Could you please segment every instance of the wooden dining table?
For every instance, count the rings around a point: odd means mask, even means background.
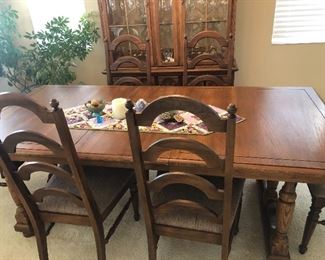
[[[267,256],[268,260],[283,259],[290,259],[288,240],[288,231],[293,215],[295,204],[297,183],[325,183],[325,106],[322,100],[311,87],[211,87],[205,86],[193,87],[161,86],[93,86],[82,85],[78,86],[42,86],[29,95],[37,102],[48,107],[49,101],[54,98],[58,100],[62,108],[67,108],[83,104],[89,100],[95,98],[110,100],[119,97],[129,98],[135,101],[141,98],[149,102],[161,96],[176,94],[188,96],[217,107],[225,109],[230,103],[234,103],[238,108],[238,114],[246,119],[237,125],[234,166],[234,176],[238,178],[252,179],[257,180],[261,189],[260,198],[262,215],[266,240]],[[70,129],[80,159],[84,165],[96,165],[132,168],[133,164],[127,132],[84,129]],[[0,139],[3,140],[8,133],[20,129],[37,130],[48,136],[53,137],[58,140],[55,129],[43,124],[29,112],[19,108],[9,108],[2,111],[0,121]],[[200,159],[186,152],[178,150],[164,154],[156,164],[162,170],[168,170],[174,166],[199,167],[203,163]],[[51,162],[60,163],[60,159],[53,156],[42,146],[30,143],[24,143],[19,146],[18,152],[10,157],[14,160],[20,161],[29,160],[41,160]],[[190,137],[204,142],[218,153],[222,154],[224,141],[221,137],[212,134],[207,136],[191,135]],[[22,209],[18,207],[16,215],[17,222],[15,229],[23,232],[26,237],[33,234],[27,218]],[[143,144],[150,143],[155,139],[170,135],[165,133],[143,133],[142,138]],[[279,181],[284,182],[279,193],[275,192]],[[271,214],[276,214],[275,223],[272,222]]]

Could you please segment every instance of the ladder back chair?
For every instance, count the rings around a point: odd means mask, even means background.
[[[107,80],[108,84],[119,85],[134,85],[138,86],[151,84],[151,76],[150,51],[149,40],[144,43],[137,37],[133,35],[125,34],[114,39],[111,43],[106,43],[108,44],[109,58],[107,66],[108,69],[107,74]],[[135,69],[134,71],[135,75],[139,75],[138,77],[129,75],[125,76],[122,74],[117,76],[116,74],[121,73],[123,66],[131,67]],[[121,56],[118,55],[118,48],[126,44],[129,54]],[[136,51],[139,53],[145,54],[144,60],[132,53],[133,50],[132,47],[136,47]],[[145,74],[145,78],[141,80],[141,74]],[[113,80],[116,76],[117,80]]]
[[[232,238],[238,226],[244,180],[234,179],[232,174],[233,168],[236,120],[236,108],[233,104],[228,107],[229,116],[227,120],[223,120],[211,107],[188,97],[175,95],[159,98],[148,104],[142,112],[136,114],[132,101],[128,101],[126,105],[128,109],[126,116],[131,147],[139,192],[140,202],[143,208],[147,234],[149,255],[149,260],[155,260],[159,236],[167,236],[197,241],[220,244],[222,245],[222,259],[224,260],[228,258]],[[190,112],[199,117],[205,124],[210,131],[224,134],[226,141],[224,157],[219,156],[206,145],[193,139],[184,137],[172,137],[160,139],[143,150],[139,132],[139,126],[150,126],[156,117],[165,112],[179,110]],[[198,156],[202,159],[204,166],[192,168],[179,165],[168,166],[168,172],[159,175],[152,180],[148,180],[146,172],[147,168],[156,170],[155,165],[161,154],[172,150],[183,150]]]
[[[299,251],[302,255],[303,254],[307,251],[307,247],[310,240],[313,234],[317,224],[320,224],[325,225],[325,220],[319,221],[320,214],[322,210],[325,206],[325,185],[309,184],[308,183],[308,187],[310,191],[312,198],[312,203],[307,217],[301,244],[299,246]]]
[[[208,84],[218,86],[229,85],[233,85],[233,57],[227,57],[230,55],[229,46],[230,46],[229,41],[216,31],[203,31],[198,33],[190,40],[185,35],[184,44],[184,62],[183,81],[183,85],[195,86]],[[200,65],[217,69],[211,71],[211,73],[202,75],[198,72],[190,72]],[[205,43],[206,46],[210,40],[216,42],[217,48],[211,45],[209,51],[207,46],[203,47],[199,47],[200,43]],[[219,74],[215,72],[219,69]]]
[[[105,245],[114,232],[131,202],[134,208],[134,216],[136,220],[139,218],[137,206],[137,193],[134,174],[132,170],[87,166],[82,167],[75,148],[63,111],[55,99],[51,101],[52,111],[39,105],[26,95],[15,93],[1,93],[0,98],[0,115],[4,113],[3,109],[7,107],[19,107],[30,111],[38,117],[44,124],[54,125],[60,139],[60,143],[38,132],[23,130],[16,131],[8,135],[0,144],[0,166],[4,175],[10,192],[17,207],[22,205],[32,226],[36,238],[39,256],[41,260],[48,260],[48,254],[45,224],[62,223],[88,226],[92,227],[95,239],[98,259],[102,260],[106,259]],[[15,155],[17,146],[24,142],[32,142],[46,147],[49,151],[63,162],[61,167],[55,164],[42,161],[26,161],[19,167],[11,160],[9,155]],[[123,196],[130,189],[131,197],[123,207],[105,237],[103,222]],[[44,186],[33,191],[28,189],[24,182],[40,172],[50,173],[48,181]]]

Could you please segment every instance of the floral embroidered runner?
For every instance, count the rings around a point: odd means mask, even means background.
[[[112,117],[112,107],[110,103],[106,104],[98,124],[98,118],[86,109],[85,105],[82,105],[66,109],[64,111],[69,128],[74,129],[84,129],[116,131],[127,131],[126,119],[119,120]],[[178,117],[182,118],[181,123],[174,120],[165,120],[160,117],[157,117],[151,127],[140,127],[141,132],[175,133],[180,134],[188,134],[205,135],[210,133],[200,118],[188,112],[180,111],[176,111]],[[227,119],[227,111],[213,106],[211,106],[219,115],[222,118]],[[237,115],[237,123],[244,121],[246,119]]]

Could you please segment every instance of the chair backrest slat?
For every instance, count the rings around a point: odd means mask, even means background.
[[[31,98],[27,98],[19,93],[12,93],[6,92],[8,93],[1,93],[0,98],[0,114],[2,110],[2,109],[9,106],[13,106],[22,107],[32,112],[37,116],[38,116],[43,123],[54,123],[53,114],[45,107],[41,106],[33,101]]]
[[[16,131],[11,134],[7,136],[3,142],[3,144],[8,153],[12,153],[16,152],[17,145],[23,142],[32,142],[43,145],[51,151],[56,155],[61,155],[61,157],[64,150],[59,143],[39,133],[33,131],[29,131],[19,130],[20,131]]]
[[[175,96],[161,97],[148,104],[145,109],[139,113],[135,112],[133,103],[129,100],[126,105],[128,109],[126,116],[130,141],[134,164],[140,195],[145,212],[145,219],[147,228],[152,231],[154,230],[155,220],[161,214],[168,214],[174,211],[184,209],[197,212],[208,215],[218,223],[222,223],[225,230],[229,229],[229,223],[224,218],[230,218],[230,214],[226,213],[221,216],[209,206],[211,202],[215,203],[223,201],[224,209],[223,213],[231,211],[230,195],[232,188],[233,175],[232,174],[235,132],[236,114],[236,107],[233,105],[229,105],[228,110],[229,115],[227,119],[222,119],[211,107],[193,99],[183,96]],[[225,159],[221,159],[213,150],[204,144],[197,141],[192,138],[181,137],[163,138],[148,146],[145,151],[142,146],[139,129],[140,126],[150,126],[159,115],[172,110],[189,112],[200,118],[207,127],[209,131],[224,133],[226,140],[226,148]],[[173,150],[184,150],[203,159],[202,166],[196,168],[179,165],[166,166],[170,171],[159,175],[150,181],[147,180],[146,165],[155,165],[161,154]],[[164,194],[179,188],[182,193],[185,186],[190,187],[190,191],[197,193],[197,198],[205,197],[208,202],[203,204],[195,198],[188,198],[186,190],[184,194],[179,194],[178,198]],[[208,175],[223,176],[224,180],[223,186],[219,188],[212,183],[204,176],[198,176],[208,173]],[[164,200],[156,205],[155,194]],[[175,168],[178,172],[170,172]]]
[[[223,221],[220,219],[220,215],[216,213],[211,209],[196,202],[187,200],[180,199],[176,199],[178,200],[169,201],[165,203],[161,204],[156,207],[154,207],[154,214],[158,215],[159,214],[163,215],[166,214],[172,213],[178,210],[183,209],[187,209],[193,211],[195,211],[206,216],[212,217],[216,223],[219,223]]]
[[[42,201],[47,196],[63,196],[70,199],[79,206],[85,208],[91,221],[96,222],[100,221],[100,215],[98,207],[90,191],[73,142],[65,117],[63,110],[59,106],[58,100],[53,99],[50,103],[53,111],[51,111],[35,102],[27,95],[16,93],[0,93],[0,113],[3,108],[15,106],[29,110],[39,117],[43,123],[54,124],[60,139],[60,144],[48,137],[33,131],[20,130],[10,134],[6,137],[3,143],[0,142],[0,165],[3,170],[9,186],[18,194],[19,200],[24,202],[24,207],[28,207],[27,211],[32,211],[35,217],[38,209],[36,202]],[[63,170],[58,166],[40,162],[26,162],[17,170],[6,153],[14,154],[18,145],[26,141],[31,142],[45,146],[54,154],[60,157],[69,170]],[[22,180],[30,178],[30,175],[39,171],[44,171],[54,175],[72,184],[80,195],[76,195],[66,190],[47,188],[42,188],[36,191],[32,195]]]
[[[70,173],[60,167],[50,164],[42,162],[27,162],[20,166],[19,168],[17,173],[18,173],[20,177],[24,180],[30,180],[30,178],[33,173],[41,171],[50,173],[73,184],[74,184],[74,181]]]
[[[166,97],[161,97],[148,104],[145,108],[140,114],[136,114],[136,118],[138,126],[151,126],[154,120],[161,114],[169,111],[180,110],[189,112],[197,116],[202,120],[204,119],[204,122],[207,127],[208,131],[219,132],[225,132],[227,128],[227,121],[220,118],[217,112],[210,107],[206,105],[202,106],[202,104],[198,101],[184,96],[178,95],[171,95],[173,96],[168,96],[168,100]]]
[[[47,196],[63,197],[68,198],[72,202],[78,206],[80,207],[84,207],[84,204],[80,196],[78,196],[74,194],[63,189],[57,188],[42,188],[33,192],[33,194],[32,194],[35,201],[36,202],[43,202],[44,198],[49,197]]]
[[[213,200],[223,200],[223,191],[218,191],[213,184],[208,181],[207,180],[196,175],[180,172],[170,172],[161,175],[156,178],[148,183],[148,187],[150,191],[155,192],[160,192],[166,187],[173,184],[182,184],[191,186],[196,188],[206,195],[207,198]]]
[[[198,156],[203,159],[207,166],[207,168],[220,168],[224,170],[225,163],[224,159],[220,159],[218,155],[212,150],[207,146],[195,140],[182,137],[173,137],[161,139],[154,143],[149,146],[148,149],[143,152],[143,159],[150,161],[156,161],[163,152],[174,150],[183,150],[188,151]]]

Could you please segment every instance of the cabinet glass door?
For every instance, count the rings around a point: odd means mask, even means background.
[[[160,54],[161,62],[165,64],[175,63],[175,56],[174,37],[173,32],[174,28],[173,17],[173,0],[159,0],[159,28],[160,50]]]
[[[228,10],[228,0],[185,0],[186,14],[186,33],[189,38],[191,38],[197,33],[203,30],[210,30],[217,31],[226,37]]]
[[[195,34],[205,30],[210,30],[219,32],[223,36],[227,39],[227,29],[228,7],[228,0],[185,0],[185,32],[189,40],[191,40]],[[192,55],[195,56],[204,52],[219,52],[218,48],[219,48],[218,44],[213,41],[214,40],[206,39],[199,42],[194,50],[192,50]]]
[[[179,56],[179,36],[177,32],[179,31],[179,25],[181,22],[181,18],[179,14],[181,7],[181,0],[150,0],[150,17],[151,21],[150,25],[151,35],[152,40],[151,44],[154,56],[153,62],[154,66],[170,66],[177,65],[180,59]]]
[[[108,0],[109,27],[110,41],[112,41],[117,37],[124,34],[129,34],[134,35],[138,37],[145,43],[147,36],[147,18],[145,1],[141,0]],[[121,44],[117,53],[117,56],[123,56],[127,55],[136,56],[142,56],[142,53],[137,53],[137,48],[132,44],[126,43],[125,45]]]

